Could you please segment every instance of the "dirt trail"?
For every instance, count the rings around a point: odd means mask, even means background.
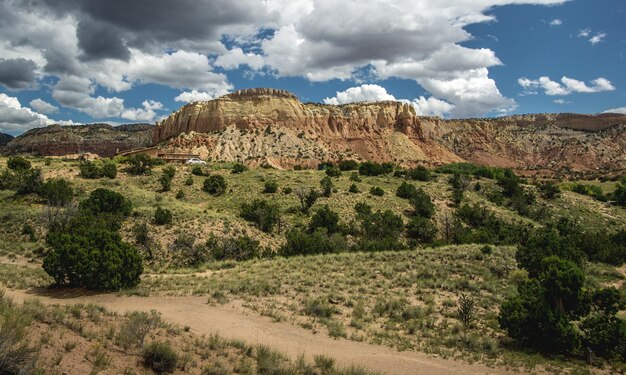
[[[415,352],[399,352],[387,347],[351,341],[344,339],[335,340],[323,334],[313,334],[312,332],[285,322],[273,323],[270,318],[257,315],[248,311],[235,302],[222,306],[207,305],[205,297],[148,297],[120,296],[113,294],[85,295],[77,295],[71,292],[65,294],[22,290],[5,292],[17,302],[36,297],[45,303],[55,304],[95,303],[117,312],[158,310],[165,320],[183,326],[187,326],[197,333],[202,334],[219,333],[222,337],[244,340],[250,344],[265,344],[289,355],[293,358],[304,353],[309,357],[318,354],[328,355],[336,359],[338,364],[346,366],[353,364],[387,374],[422,374],[426,375],[461,374],[501,374],[510,373],[503,369],[496,369],[477,364],[469,364],[457,361],[431,357],[423,353]]]

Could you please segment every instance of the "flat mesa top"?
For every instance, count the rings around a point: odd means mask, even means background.
[[[229,94],[225,95],[225,97],[235,98],[245,96],[259,96],[264,95],[280,97],[286,97],[296,99],[298,98],[292,93],[286,90],[277,89],[269,88],[252,88],[250,89],[245,89],[239,90]]]

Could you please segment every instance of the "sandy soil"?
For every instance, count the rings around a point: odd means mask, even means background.
[[[312,332],[285,322],[273,323],[270,318],[259,316],[243,308],[239,302],[234,302],[221,306],[208,306],[206,297],[129,297],[112,294],[86,295],[82,292],[71,291],[23,290],[6,292],[17,302],[36,297],[45,303],[54,304],[96,303],[117,312],[158,310],[165,320],[190,328],[200,334],[218,333],[227,338],[242,339],[251,344],[266,344],[295,358],[302,353],[309,357],[318,354],[323,354],[334,357],[340,365],[358,365],[387,374],[422,374],[426,375],[453,374],[504,374],[510,372],[500,368],[490,368],[480,364],[470,364],[458,361],[436,358],[417,352],[399,352],[386,347],[340,339],[336,340],[324,335],[313,334]]]

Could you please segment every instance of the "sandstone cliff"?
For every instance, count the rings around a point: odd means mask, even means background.
[[[356,103],[337,106],[301,102],[288,91],[269,89],[247,89],[211,101],[189,103],[155,126],[152,142],[167,150],[199,153],[204,158],[229,161],[236,160],[286,167],[297,163],[314,164],[320,161],[347,158],[387,161],[408,165],[417,163],[438,164],[465,160],[478,163],[510,167],[522,170],[626,170],[626,116],[615,114],[591,115],[555,114],[522,115],[497,118],[453,120],[417,116],[412,106],[398,102]]]
[[[150,145],[154,126],[147,124],[135,124],[121,125],[116,127],[106,124],[90,124],[92,125],[70,126],[53,125],[32,129],[10,141],[5,148],[5,152],[12,153],[30,153],[43,156],[60,156],[81,153],[91,153],[108,157],[113,156],[119,151]]]
[[[277,164],[316,163],[320,160],[352,158],[404,163],[425,162],[447,162],[461,160],[457,156],[423,136],[420,121],[411,105],[398,102],[358,103],[336,106],[301,102],[292,94],[283,90],[265,89],[249,89],[239,91],[211,101],[189,103],[155,126],[153,137],[153,145],[170,139],[161,146],[172,151],[189,150],[197,152],[206,157],[222,160],[263,160]],[[191,137],[188,134],[205,134]]]

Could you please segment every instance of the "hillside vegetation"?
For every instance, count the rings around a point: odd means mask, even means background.
[[[35,158],[0,158],[0,284],[10,290],[63,285],[143,296],[205,296],[209,305],[241,302],[247,310],[333,337],[372,343],[497,366],[538,366],[551,372],[587,369],[585,347],[594,347],[593,365],[622,370],[626,333],[624,320],[626,243],[626,181],[545,181],[521,179],[509,170],[456,163],[434,170],[423,168],[401,170],[389,164],[361,163],[323,164],[318,170],[300,169],[285,171],[219,163],[207,166],[166,165],[156,159],[138,158],[91,162]],[[572,327],[548,334],[568,340],[541,347],[531,338],[519,336],[516,330],[534,330],[536,326]],[[545,308],[557,321],[538,324],[531,313],[522,309],[527,297],[545,302]],[[557,280],[568,287],[569,298],[543,281]],[[601,336],[609,338],[591,343],[589,337]],[[601,318],[612,324],[597,327]],[[501,305],[511,313],[503,317]],[[84,264],[98,265],[97,272]]]

